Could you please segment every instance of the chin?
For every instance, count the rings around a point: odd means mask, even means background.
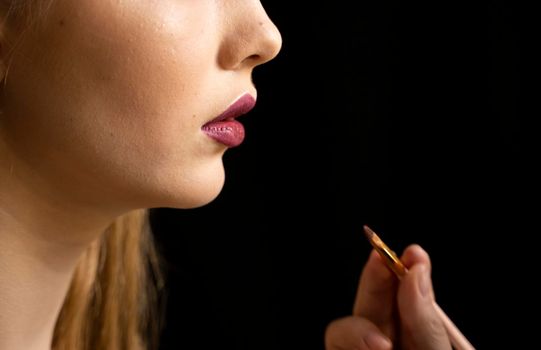
[[[184,197],[180,200],[176,202],[171,203],[170,207],[181,209],[189,209],[198,208],[206,205],[210,203],[217,198],[223,187],[223,183],[218,189],[210,190],[209,188],[199,191],[188,198]]]
[[[188,209],[201,207],[211,202],[218,197],[223,188],[225,180],[225,173],[221,162],[219,167],[213,167],[195,173],[188,179],[179,179],[172,176],[171,181],[160,181],[160,189],[158,194],[153,201],[153,207],[166,207],[182,209]]]

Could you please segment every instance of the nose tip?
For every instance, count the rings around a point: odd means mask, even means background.
[[[248,13],[245,12],[237,16],[235,21],[230,22],[230,27],[221,45],[219,56],[220,65],[224,68],[230,70],[245,68],[253,68],[269,61],[276,57],[281,49],[282,43],[282,38],[278,29],[268,16],[263,8],[259,5]]]
[[[274,23],[267,17],[267,22],[259,21],[258,25],[260,29],[259,40],[259,47],[257,51],[245,59],[252,61],[255,66],[265,63],[272,60],[277,56],[281,49],[282,45],[282,37],[280,32]]]

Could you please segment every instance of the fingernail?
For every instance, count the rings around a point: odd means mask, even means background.
[[[378,333],[370,333],[365,337],[365,341],[369,348],[375,350],[387,350],[392,348],[392,344],[390,340],[384,336]]]
[[[426,297],[429,295],[430,291],[430,285],[431,285],[429,269],[425,266],[423,264],[419,270],[419,275],[418,279],[420,294],[421,292],[422,297]]]

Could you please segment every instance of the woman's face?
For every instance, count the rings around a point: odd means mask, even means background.
[[[223,186],[224,176],[222,157],[230,140],[226,133],[224,141],[203,126],[218,116],[240,97],[248,104],[257,94],[250,77],[254,67],[271,59],[278,53],[281,43],[280,33],[267,16],[259,0],[55,0],[43,24],[21,37],[15,22],[6,22],[0,29],[1,64],[10,66],[1,93],[0,138],[11,155],[19,177],[38,188],[61,194],[71,201],[100,204],[104,202],[129,208],[167,206],[183,208],[202,205],[215,198]],[[233,143],[237,142],[242,130],[234,129]],[[6,62],[9,49],[15,50],[10,63]]]

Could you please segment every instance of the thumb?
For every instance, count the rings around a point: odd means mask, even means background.
[[[452,349],[446,331],[439,315],[435,310],[429,264],[419,263],[411,267],[408,274],[402,279],[398,292],[398,307],[399,311],[401,328],[401,340],[404,349],[429,350],[448,350]]]

